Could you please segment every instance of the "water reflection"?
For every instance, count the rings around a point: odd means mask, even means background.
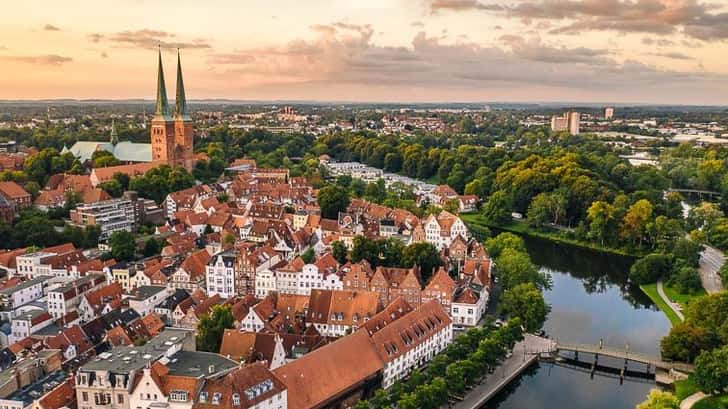
[[[553,288],[544,293],[545,300],[552,305],[552,310],[544,328],[549,335],[565,342],[580,343],[598,343],[601,338],[606,345],[615,346],[629,345],[630,350],[659,355],[659,341],[669,330],[670,324],[667,319],[638,288],[632,288],[626,283],[627,275],[632,259],[552,244],[541,240],[527,239],[526,244],[533,261],[553,277]],[[523,375],[488,404],[486,408],[517,409],[548,409],[552,408],[589,409],[607,408],[611,409],[632,408],[645,397],[654,384],[627,380],[621,386],[618,379],[597,375],[592,379],[587,373],[551,364],[539,364]]]

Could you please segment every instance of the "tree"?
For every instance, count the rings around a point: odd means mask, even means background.
[[[411,267],[415,265],[420,267],[421,276],[424,282],[428,282],[430,277],[432,276],[436,268],[443,265],[443,262],[438,251],[431,243],[423,242],[418,242],[405,247],[402,253],[401,264],[406,267]]]
[[[198,324],[196,341],[198,350],[218,353],[220,348],[225,329],[230,329],[234,328],[234,319],[229,305],[216,305],[212,307],[210,314],[203,315]]]
[[[727,283],[725,284],[728,285],[728,263],[724,263],[722,267],[720,268],[719,272],[719,276],[720,276],[723,283]]]
[[[348,207],[350,202],[347,190],[340,186],[334,185],[329,185],[320,190],[317,197],[318,203],[321,209],[322,216],[325,218],[334,219],[338,219],[339,212],[345,212]]]
[[[716,204],[708,202],[702,202],[701,204],[690,209],[687,220],[690,227],[697,229],[702,229],[706,231],[710,231],[717,221],[725,215]]]
[[[640,199],[631,206],[630,206],[622,222],[621,234],[623,238],[630,239],[640,245],[642,244],[645,234],[647,225],[652,216],[653,208],[652,204],[647,199]]]
[[[229,248],[234,246],[235,245],[236,239],[234,235],[230,233],[226,233],[223,238],[223,243],[224,247]]]
[[[520,284],[528,283],[532,283],[538,288],[549,288],[551,284],[549,277],[539,271],[533,263],[527,253],[508,248],[501,252],[500,256],[496,260],[497,271],[501,284],[504,289],[508,289],[513,288]]]
[[[482,208],[482,214],[489,222],[497,224],[504,224],[511,221],[511,215],[510,204],[506,194],[502,191],[499,190],[492,194]]]
[[[460,204],[459,199],[449,199],[451,200],[447,200],[443,206],[443,210],[444,210],[453,214],[458,214],[460,209]]]
[[[315,253],[312,247],[308,247],[301,255],[301,259],[307,264],[312,264],[315,260]]]
[[[214,230],[210,224],[207,224],[205,227],[203,234],[206,235],[208,235],[214,233]]]
[[[567,202],[563,194],[556,192],[550,193],[540,193],[534,197],[529,206],[527,213],[527,219],[532,226],[540,227],[548,223],[558,225],[561,219],[565,215]]]
[[[665,213],[668,218],[675,219],[681,219],[683,216],[683,209],[682,204],[684,197],[678,192],[671,191],[673,192],[668,192],[665,196]]]
[[[452,393],[461,394],[464,390],[466,385],[465,372],[461,365],[460,366],[461,361],[456,361],[447,366],[446,370],[446,374],[445,378],[447,383],[448,388]]]
[[[102,183],[98,186],[102,189],[112,197],[117,198],[122,196],[123,192],[123,188],[119,181],[115,179],[112,179],[107,182]]]
[[[635,409],[680,409],[680,401],[671,393],[662,391],[658,389],[652,389],[648,395],[647,400],[637,405]]]
[[[639,285],[653,283],[664,277],[668,277],[671,271],[672,265],[670,257],[664,254],[654,253],[646,256],[640,259],[631,266],[629,276],[630,280],[635,284]]]
[[[504,232],[495,237],[487,239],[485,243],[485,246],[492,258],[497,258],[504,249],[508,248],[522,252],[526,252],[525,241],[519,236],[508,232]]]
[[[728,344],[723,347],[709,351],[703,351],[695,361],[695,371],[692,376],[692,378],[702,391],[709,394],[723,394],[728,386]]]
[[[684,362],[693,362],[702,350],[708,350],[714,348],[717,343],[716,337],[704,328],[697,326],[690,322],[683,322],[672,327],[668,335],[661,340],[660,346],[663,359],[674,360]]]
[[[159,241],[152,237],[147,240],[146,241],[144,246],[143,253],[145,257],[149,257],[160,253],[161,249],[161,245]]]
[[[507,290],[504,292],[499,305],[499,312],[510,317],[517,317],[521,319],[527,331],[535,331],[541,328],[550,310],[538,288],[532,283],[524,283]]]
[[[120,165],[121,163],[112,153],[104,150],[96,150],[92,155],[91,159],[93,168],[100,168],[112,166]]]
[[[345,264],[346,262],[348,252],[346,247],[344,243],[338,240],[331,243],[332,252],[332,256],[341,264]]]
[[[111,253],[115,260],[120,261],[127,261],[133,259],[135,254],[136,246],[133,234],[124,230],[120,230],[112,233],[109,239],[109,244],[111,247]]]
[[[680,238],[674,242],[669,250],[677,258],[685,261],[686,264],[693,267],[699,267],[700,254],[704,247],[698,242],[684,238]]]
[[[687,266],[683,266],[673,273],[668,282],[670,286],[675,288],[682,294],[697,294],[702,288],[702,282],[698,271],[693,267]]]
[[[587,216],[589,223],[589,234],[591,238],[599,240],[600,244],[604,245],[606,240],[611,237],[612,224],[613,222],[614,207],[608,203],[601,201],[594,201],[587,211]]]

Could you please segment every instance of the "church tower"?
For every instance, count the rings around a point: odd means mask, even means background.
[[[160,48],[158,60],[158,73],[156,103],[155,113],[151,123],[151,132],[152,160],[155,162],[161,162],[173,165],[175,161],[175,124],[173,119],[170,115],[169,110]]]
[[[178,51],[175,107],[174,118],[175,140],[175,156],[177,164],[184,167],[191,172],[194,165],[193,154],[193,125],[192,120],[187,112],[186,99],[179,50]]]

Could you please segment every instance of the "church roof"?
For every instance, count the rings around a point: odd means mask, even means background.
[[[104,150],[108,151],[113,153],[113,145],[107,142],[87,141],[78,141],[67,150],[70,152],[82,162],[90,160],[92,156],[95,151]]]
[[[155,117],[160,117],[169,120],[169,110],[166,89],[165,81],[162,62],[161,51],[161,47],[159,51],[158,64],[158,70],[157,93],[156,98]]]
[[[70,152],[82,162],[90,160],[95,151],[104,150],[110,152],[119,160],[123,162],[152,162],[152,148],[150,143],[137,143],[125,141],[119,143],[115,145],[106,142],[86,141],[77,141],[68,151]]]
[[[152,162],[152,146],[148,143],[138,143],[123,141],[116,144],[112,153],[113,153],[116,158],[123,162]]]

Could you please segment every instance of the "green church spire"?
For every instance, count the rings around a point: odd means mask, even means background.
[[[115,121],[113,117],[112,119],[111,129],[110,142],[111,144],[116,145],[118,142],[118,137],[115,125]]]
[[[179,49],[178,50],[177,73],[176,93],[175,104],[175,118],[180,119],[189,119],[188,114],[187,116],[186,98],[183,79]]]
[[[158,67],[158,77],[157,90],[156,105],[155,116],[158,117],[165,117],[165,118],[169,116],[169,112],[167,96],[162,63],[161,50],[161,46],[159,50]]]

